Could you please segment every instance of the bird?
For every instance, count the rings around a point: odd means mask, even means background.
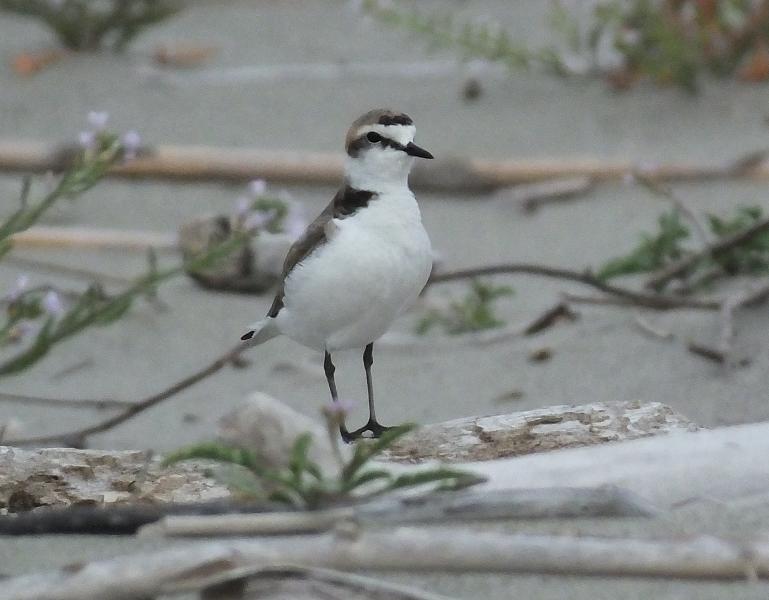
[[[251,325],[241,339],[246,344],[259,345],[281,334],[301,344],[324,354],[324,369],[333,407],[340,408],[332,356],[335,351],[361,349],[367,384],[369,421],[357,430],[348,431],[341,409],[339,430],[342,439],[349,443],[361,437],[380,437],[388,428],[378,422],[375,411],[372,372],[374,342],[386,332],[394,320],[415,302],[428,280],[433,264],[431,243],[423,224],[417,201],[408,184],[408,176],[416,158],[433,159],[432,154],[414,143],[416,129],[409,115],[387,109],[376,109],[365,113],[352,123],[345,138],[344,182],[331,201],[290,248],[285,259],[277,292],[266,316]]]

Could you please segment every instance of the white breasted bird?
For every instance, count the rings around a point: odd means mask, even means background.
[[[368,390],[369,420],[363,427],[349,433],[343,421],[339,431],[346,442],[368,433],[377,438],[386,429],[376,420],[371,372],[374,342],[383,335],[397,316],[416,300],[427,281],[432,267],[431,247],[416,200],[407,183],[414,157],[433,159],[430,153],[414,144],[415,126],[407,115],[387,110],[373,110],[359,117],[348,130],[346,141],[345,182],[331,202],[290,249],[285,260],[280,286],[266,317],[255,323],[241,339],[254,346],[282,334],[308,347],[324,352],[324,368],[333,402],[338,402],[332,353],[339,350],[358,348],[362,350]]]

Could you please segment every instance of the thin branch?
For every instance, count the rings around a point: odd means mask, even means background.
[[[427,285],[483,276],[503,274],[525,274],[572,281],[595,288],[607,294],[631,301],[632,304],[658,310],[666,310],[678,308],[686,308],[704,310],[719,310],[720,302],[713,300],[702,300],[650,293],[639,292],[607,283],[599,279],[589,271],[580,272],[571,270],[527,263],[509,263],[433,274]]]
[[[564,301],[574,304],[580,304],[606,306],[627,307],[635,306],[634,303],[626,299],[608,296],[585,295],[566,292],[562,292],[560,295]]]
[[[769,282],[752,290],[745,290],[728,296],[722,301],[719,313],[720,333],[716,346],[710,346],[691,341],[686,347],[689,351],[702,357],[720,364],[729,365],[734,364],[732,350],[735,333],[734,321],[737,311],[742,308],[756,306],[769,300]],[[750,362],[748,358],[736,362],[740,365],[744,365]]]
[[[260,569],[296,565],[358,571],[446,572],[451,573],[526,573],[623,577],[646,577],[744,581],[746,576],[769,579],[769,547],[759,538],[716,537],[709,535],[685,538],[632,538],[554,535],[481,531],[469,528],[439,528],[397,527],[384,530],[285,537],[258,540],[240,539],[202,543],[79,564],[76,568],[52,570],[9,578],[3,582],[3,600],[20,600],[34,597],[91,600],[116,597],[148,598],[171,593],[188,592],[243,576]]]
[[[615,486],[561,487],[555,488],[469,491],[447,494],[442,492],[405,497],[391,497],[355,505],[310,511],[271,512],[262,510],[258,512],[233,511],[225,505],[222,511],[203,514],[169,514],[157,522],[142,528],[140,535],[160,535],[171,537],[283,535],[329,531],[342,522],[354,520],[360,523],[393,525],[406,523],[433,524],[461,523],[515,519],[535,519],[605,517],[649,517],[656,513],[655,508],[636,495]]]
[[[685,202],[673,192],[671,188],[661,182],[647,176],[640,172],[636,172],[634,175],[635,180],[654,195],[668,201],[683,215],[687,218],[694,228],[703,245],[707,246],[713,243],[712,237],[702,222],[698,214]]]
[[[769,216],[756,222],[751,226],[734,234],[726,236],[696,252],[688,255],[652,274],[645,284],[645,288],[658,290],[665,286],[670,281],[686,272],[702,260],[709,257],[716,257],[733,249],[761,234],[769,231]]]
[[[59,399],[0,392],[0,402],[16,402],[28,404],[33,404],[73,408],[106,409],[111,409],[124,408],[133,406],[133,402],[110,399]]]
[[[15,440],[8,440],[5,444],[18,446],[27,445],[43,445],[62,442],[77,447],[82,447],[89,436],[107,431],[170,398],[216,373],[228,365],[237,364],[241,354],[249,347],[243,344],[239,344],[217,358],[205,367],[186,377],[160,392],[133,403],[122,412],[93,425],[69,432]]]

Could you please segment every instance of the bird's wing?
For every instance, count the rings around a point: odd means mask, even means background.
[[[275,317],[283,307],[285,280],[295,266],[326,241],[326,235],[325,230],[326,226],[334,216],[334,207],[337,197],[342,193],[341,189],[332,201],[308,227],[302,235],[290,248],[285,259],[282,271],[281,281],[272,304],[267,314],[268,317]]]
[[[320,214],[308,227],[303,234],[290,248],[285,259],[282,272],[281,282],[267,316],[275,317],[283,307],[284,291],[285,280],[295,266],[308,256],[317,248],[327,241],[327,227],[333,218],[343,219],[352,215],[360,209],[366,207],[375,194],[373,192],[355,189],[349,186],[344,186],[336,194],[332,200]]]

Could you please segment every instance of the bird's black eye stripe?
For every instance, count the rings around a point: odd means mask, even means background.
[[[377,143],[381,141],[383,139],[381,135],[377,133],[372,131],[373,132],[368,132],[366,135],[367,140],[372,143]]]

